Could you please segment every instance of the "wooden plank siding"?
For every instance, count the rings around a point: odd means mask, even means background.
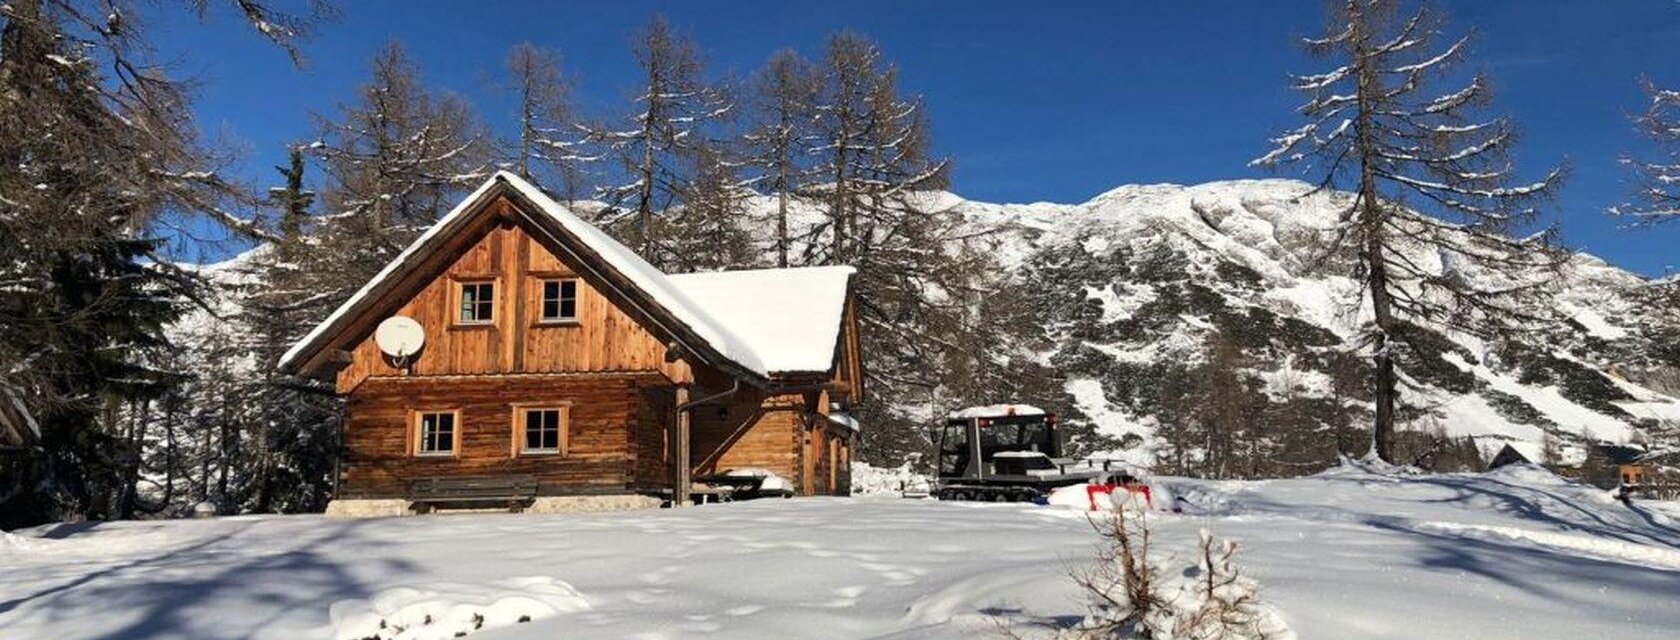
[[[370,333],[351,349],[351,362],[338,375],[338,391],[346,394],[370,378],[381,377],[524,373],[657,371],[678,382],[689,377],[685,362],[666,362],[666,345],[619,308],[602,290],[579,278],[576,323],[545,323],[540,320],[540,286],[544,279],[577,278],[576,269],[562,262],[518,224],[503,218],[500,223],[482,232],[482,236],[405,303],[385,315],[406,315],[418,321],[425,330],[425,348],[402,368],[382,354]],[[466,282],[494,282],[494,320],[487,324],[460,324],[459,287]]]
[[[692,412],[691,435],[694,474],[701,476],[717,474],[733,469],[757,468],[768,470],[792,481],[798,477],[799,439],[803,424],[805,407],[800,395],[768,396],[758,390],[744,390],[725,404],[699,406]]]
[[[689,385],[692,397],[703,397],[732,387],[736,380],[720,369],[667,357],[669,334],[607,283],[565,249],[536,239],[545,235],[517,213],[513,201],[501,196],[395,285],[365,315],[352,318],[334,341],[349,353],[336,378],[338,392],[347,398],[339,498],[402,498],[412,480],[441,476],[535,475],[542,495],[657,492],[673,488],[672,436],[678,385]],[[826,423],[832,387],[837,401],[855,402],[863,392],[853,305],[848,301],[833,372],[794,380],[770,380],[777,393],[744,384],[736,395],[691,410],[690,463],[695,476],[742,468],[763,468],[788,478],[803,493],[847,493],[849,476],[838,462],[852,444],[850,431]],[[520,456],[515,406],[566,406],[565,452]],[[425,329],[425,348],[408,362],[394,363],[380,352],[371,335],[374,324],[393,315],[411,316]],[[449,456],[415,456],[414,411],[456,411],[457,449]],[[543,280],[577,279],[576,322],[546,323],[540,319]],[[482,324],[459,323],[461,283],[486,282],[495,284],[492,320]]]
[[[658,440],[651,446],[637,434],[658,433],[660,412],[659,397],[671,395],[669,383],[658,375],[629,376],[623,375],[572,374],[560,375],[386,379],[371,379],[349,397],[340,496],[345,497],[401,497],[412,479],[448,476],[534,474],[544,495],[630,492],[645,488],[651,479],[647,474],[662,463]],[[518,451],[515,410],[518,405],[550,405],[569,403],[564,453],[523,455]],[[452,456],[416,456],[413,412],[459,411],[456,427],[459,446]]]

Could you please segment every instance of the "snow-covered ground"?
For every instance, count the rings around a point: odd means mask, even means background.
[[[998,638],[994,619],[1007,614],[1027,632],[1035,621],[1064,624],[1083,613],[1082,598],[1064,574],[1090,559],[1097,538],[1082,513],[1029,505],[943,503],[923,500],[811,498],[716,505],[684,510],[577,516],[482,514],[336,521],[308,516],[46,526],[0,537],[0,638],[331,638],[406,630],[406,637],[445,637],[484,626],[473,638]],[[1680,512],[1671,505],[1622,506],[1599,493],[1526,467],[1486,474],[1418,476],[1343,467],[1315,477],[1258,482],[1159,481],[1182,500],[1184,514],[1152,513],[1160,561],[1170,572],[1187,564],[1201,527],[1242,544],[1237,559],[1300,638],[1680,638]]]

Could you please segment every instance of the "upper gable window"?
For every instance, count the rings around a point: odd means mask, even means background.
[[[541,287],[541,299],[539,320],[543,322],[571,322],[577,320],[578,292],[578,281],[573,279],[542,280]]]
[[[460,284],[460,308],[458,320],[462,324],[487,324],[493,322],[494,304],[494,282],[471,282]]]

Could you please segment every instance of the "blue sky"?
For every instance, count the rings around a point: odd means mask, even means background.
[[[1277,175],[1246,166],[1277,130],[1299,124],[1291,109],[1300,101],[1285,86],[1287,75],[1322,66],[1292,46],[1293,38],[1315,32],[1323,22],[1321,2],[896,2],[412,2],[345,0],[341,19],[321,26],[305,47],[308,65],[296,70],[280,52],[239,29],[209,28],[188,14],[160,8],[150,16],[159,53],[201,83],[197,104],[201,127],[238,143],[247,158],[234,171],[270,184],[286,143],[312,137],[311,112],[329,113],[365,79],[368,59],[389,39],[400,39],[418,61],[426,83],[464,95],[494,127],[505,128],[513,113],[509,99],[494,89],[507,48],[524,40],[560,50],[585,113],[608,114],[622,106],[636,82],[627,37],[655,11],[697,39],[713,73],[746,76],[778,48],[791,47],[814,57],[828,32],[847,27],[873,36],[902,68],[904,89],[926,96],[938,150],[956,159],[953,190],[976,200],[1080,202],[1123,183],[1184,182]],[[1631,231],[1602,212],[1628,195],[1628,177],[1616,161],[1623,153],[1649,153],[1627,118],[1645,108],[1638,78],[1680,87],[1680,3],[1673,0],[1479,0],[1438,2],[1455,32],[1476,31],[1472,65],[1489,73],[1498,92],[1497,110],[1514,117],[1524,132],[1518,167],[1534,176],[1566,158],[1573,171],[1554,211],[1568,244],[1651,276],[1680,270],[1680,223]],[[225,11],[207,19],[213,28],[235,19]]]

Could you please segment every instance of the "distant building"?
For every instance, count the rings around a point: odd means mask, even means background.
[[[1505,442],[1490,460],[1488,464],[1488,470],[1496,469],[1513,464],[1524,463],[1541,464],[1545,461],[1542,447],[1534,442]]]
[[[1640,483],[1648,470],[1648,465],[1640,461],[1649,453],[1645,448],[1628,445],[1602,444],[1598,448],[1602,455],[1604,469],[1588,470],[1604,479],[1603,485],[1635,485]]]

